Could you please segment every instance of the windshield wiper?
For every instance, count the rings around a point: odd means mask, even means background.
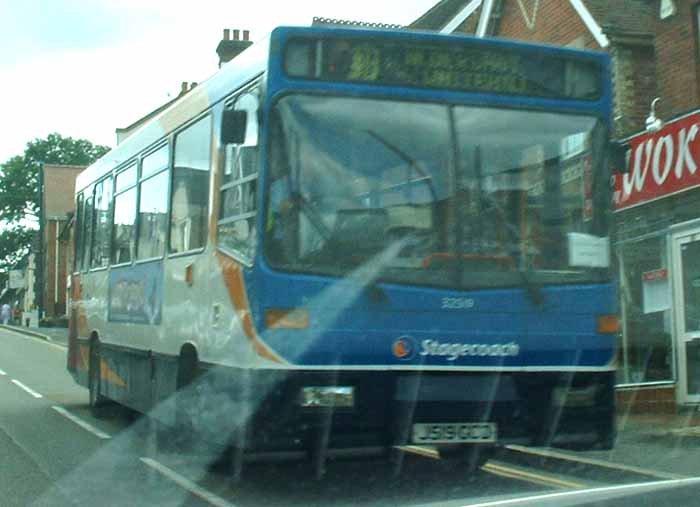
[[[416,160],[402,150],[380,135],[372,130],[365,131],[376,140],[396,155],[423,177],[429,188],[434,205],[438,202],[437,195],[434,187],[434,183],[432,180],[432,176],[425,171]]]
[[[297,191],[290,192],[290,198],[292,202],[309,220],[309,221],[326,241],[330,240],[332,236],[332,233],[317,211],[301,193]]]

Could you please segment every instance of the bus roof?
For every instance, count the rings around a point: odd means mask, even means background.
[[[80,191],[116,168],[131,160],[137,155],[213,105],[224,99],[239,87],[265,71],[268,62],[269,36],[244,51],[232,61],[227,63],[216,73],[193,89],[165,110],[150,120],[118,146],[83,171],[78,177],[76,183],[76,191]]]
[[[81,191],[118,167],[131,160],[146,149],[209,108],[227,97],[238,88],[267,70],[269,63],[269,55],[271,44],[275,46],[281,41],[292,35],[299,34],[314,36],[361,36],[432,41],[444,41],[450,39],[464,41],[471,40],[483,45],[526,50],[535,50],[572,57],[585,55],[607,66],[610,57],[605,53],[501,39],[480,39],[467,35],[442,34],[433,32],[370,29],[366,28],[313,27],[278,27],[268,36],[247,49],[205,81],[185,95],[164,111],[149,121],[122,143],[90,166],[78,176],[76,183],[76,191]]]

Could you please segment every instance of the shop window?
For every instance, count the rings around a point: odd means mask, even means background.
[[[618,246],[620,269],[620,296],[623,307],[624,328],[620,349],[620,368],[618,372],[618,383],[641,383],[673,380],[673,366],[670,297],[670,290],[667,298],[659,297],[659,291],[652,290],[651,283],[662,283],[669,278],[665,236],[658,236],[636,241],[630,241]]]
[[[192,125],[177,135],[175,141],[175,157],[173,173],[172,207],[170,225],[170,252],[177,253],[203,248],[206,242],[210,159],[211,155],[211,118],[207,116]]]

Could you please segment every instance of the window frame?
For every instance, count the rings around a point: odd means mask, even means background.
[[[74,256],[73,257],[72,270],[73,274],[79,274],[82,263],[82,256],[84,254],[81,242],[83,241],[83,235],[82,228],[84,220],[84,209],[85,203],[84,192],[81,191],[77,193],[75,201],[75,215],[76,219],[75,224],[75,233],[73,247]]]
[[[91,251],[89,267],[89,272],[95,272],[108,269],[111,265],[112,236],[114,216],[114,191],[115,179],[112,171],[100,177],[93,185],[93,203],[92,220],[93,226],[91,242]],[[95,199],[98,186],[103,185],[107,180],[111,182],[110,196],[107,223],[109,227],[108,240],[108,246],[107,250],[109,254],[108,259],[106,264],[98,266],[93,266],[93,250],[95,247],[95,235],[97,223],[96,218]]]
[[[225,183],[221,183],[216,190],[218,199],[218,208],[216,212],[216,248],[247,267],[253,267],[254,259],[258,251],[259,236],[250,255],[225,245],[220,240],[219,229],[220,225],[226,225],[245,220],[255,219],[254,230],[257,237],[259,232],[260,204],[261,189],[260,185],[262,145],[262,123],[260,114],[262,110],[262,81],[256,80],[225,101],[224,110],[235,109],[240,100],[247,95],[252,95],[257,101],[256,119],[257,133],[257,156],[255,172],[239,178],[233,178]],[[223,192],[247,184],[253,181],[257,181],[257,186],[254,210],[227,216],[221,218],[221,212],[224,201]],[[222,150],[224,154],[220,181],[223,181],[224,170],[228,160],[227,145],[222,145]],[[249,146],[245,143],[234,145],[238,147]]]
[[[92,245],[94,241],[94,195],[96,184],[92,183],[82,191],[84,195],[83,224],[81,233],[83,237],[82,252],[79,272],[85,273],[89,273],[91,268],[91,261]],[[88,207],[90,210],[90,215],[89,224],[86,218]],[[86,236],[88,224],[91,228],[89,238]],[[84,240],[89,239],[89,244]]]
[[[132,265],[135,262],[138,237],[138,219],[139,213],[138,209],[140,194],[140,157],[136,157],[120,167],[115,171],[114,178],[114,189],[112,199],[112,226],[110,242],[110,266],[117,267]],[[133,189],[136,189],[136,202],[135,217],[133,226],[135,231],[134,244],[134,256],[127,262],[114,263],[114,251],[115,241],[114,236],[116,228],[114,221],[116,213],[116,205],[117,197]],[[118,177],[134,167],[136,175],[134,183],[117,191],[117,181]]]
[[[214,116],[212,109],[208,109],[185,124],[171,134],[170,139],[171,148],[170,157],[170,174],[168,187],[168,218],[167,223],[166,254],[167,258],[175,258],[201,254],[206,251],[210,229],[210,216],[212,211],[210,206],[212,193],[211,176],[215,173],[213,152],[214,146],[214,139],[216,131],[215,127]],[[203,246],[179,252],[171,251],[172,225],[172,203],[174,196],[173,192],[175,175],[177,142],[177,138],[185,131],[205,118],[209,118],[209,162],[207,184],[207,201],[205,215],[205,236]]]
[[[153,146],[139,155],[137,178],[136,184],[137,188],[136,219],[136,234],[135,255],[132,264],[140,264],[164,259],[167,253],[167,245],[169,241],[169,229],[168,225],[170,217],[171,173],[167,178],[168,182],[166,192],[166,219],[165,242],[161,255],[141,258],[139,258],[141,222],[141,213],[140,209],[142,194],[142,184],[150,180],[166,171],[171,171],[172,167],[172,159],[174,150],[172,149],[171,136],[168,136],[163,139],[158,140]],[[142,176],[143,160],[167,145],[168,150],[168,156],[166,165],[144,177]]]

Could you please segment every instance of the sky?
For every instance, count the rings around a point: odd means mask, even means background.
[[[26,143],[54,132],[114,147],[116,141],[115,128],[127,126],[178,94],[181,81],[202,82],[219,69],[215,48],[221,39],[224,28],[250,30],[252,40],[261,39],[277,25],[310,25],[314,16],[330,18],[399,24],[409,24],[436,4],[438,0],[304,0],[295,1],[254,0],[248,3],[237,0],[115,0],[0,0],[0,112],[3,126],[0,138],[0,163],[23,153]]]

